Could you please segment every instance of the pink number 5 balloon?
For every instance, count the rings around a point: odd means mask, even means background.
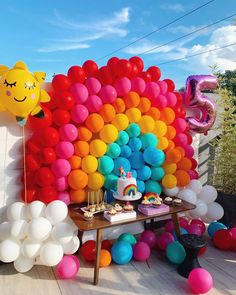
[[[217,88],[217,77],[210,75],[192,75],[194,76],[189,76],[186,82],[185,101],[186,105],[192,108],[196,108],[200,110],[202,114],[200,119],[192,117],[188,117],[187,120],[191,129],[196,132],[201,133],[205,133],[211,128],[215,121],[216,115],[216,107],[214,102],[209,98],[201,93],[201,90],[209,90]]]

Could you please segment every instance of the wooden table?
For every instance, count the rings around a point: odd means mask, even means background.
[[[179,237],[180,233],[180,228],[177,214],[182,212],[194,209],[195,205],[185,202],[180,206],[170,206],[170,211],[167,213],[160,214],[148,216],[143,214],[137,210],[137,204],[134,204],[134,209],[136,210],[137,214],[136,218],[115,222],[109,222],[103,217],[103,213],[96,214],[91,221],[85,221],[83,218],[83,213],[77,205],[69,205],[69,214],[75,224],[78,227],[79,233],[78,235],[79,237],[82,244],[82,238],[83,232],[93,230],[97,230],[96,241],[96,258],[94,270],[94,282],[93,280],[94,285],[98,285],[99,269],[100,258],[102,238],[103,229],[126,224],[144,221],[164,216],[171,215],[175,228],[176,232]]]

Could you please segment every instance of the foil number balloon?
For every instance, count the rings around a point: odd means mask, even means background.
[[[217,88],[217,77],[210,75],[192,75],[194,76],[189,76],[186,83],[185,100],[186,105],[192,108],[196,108],[200,110],[202,114],[201,118],[197,119],[192,117],[188,117],[187,120],[191,129],[196,132],[201,133],[205,133],[211,128],[215,121],[216,115],[216,107],[213,101],[206,96],[201,93],[201,90],[209,90]]]
[[[40,85],[44,82],[46,74],[42,72],[36,72],[32,74],[28,69],[24,62],[18,61],[11,70],[6,66],[0,64],[0,111],[8,111],[15,116],[17,121],[20,125],[24,125],[29,114],[38,117],[44,117],[44,113],[42,109],[39,105],[40,102],[48,102],[50,98],[46,91],[40,88]]]

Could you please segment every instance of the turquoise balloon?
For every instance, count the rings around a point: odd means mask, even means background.
[[[140,180],[137,180],[137,184],[138,192],[143,193],[144,193],[145,189],[145,185],[144,181]]]
[[[118,137],[116,141],[116,143],[117,143],[121,146],[125,145],[127,144],[129,140],[129,136],[127,132],[122,130],[122,131],[119,132]]]
[[[142,147],[142,143],[140,139],[136,137],[132,137],[134,138],[130,138],[128,145],[131,149],[133,151],[139,151]]]
[[[162,189],[161,185],[157,182],[153,180],[149,180],[145,182],[145,191],[146,193],[151,192],[158,194],[161,194],[162,190]]]
[[[223,223],[217,222],[211,222],[213,223],[209,223],[211,224],[209,225],[207,230],[210,237],[214,237],[212,236],[214,235],[216,231],[223,229],[227,229],[227,228]]]
[[[186,253],[184,248],[180,242],[176,241],[173,242],[167,246],[166,253],[166,257],[167,255],[168,260],[175,264],[181,264],[184,260],[186,256]]]
[[[132,177],[137,178],[137,174],[136,170],[132,169],[131,168]]]
[[[141,131],[139,125],[135,123],[131,123],[126,130],[129,136],[129,137],[133,138],[131,137],[138,137],[140,135]]]
[[[185,228],[181,227],[180,228],[180,233],[181,235],[188,234],[187,230]],[[172,233],[174,237],[175,241],[179,240],[178,239],[178,237],[176,233],[175,228]]]
[[[101,157],[98,161],[98,171],[104,175],[110,174],[114,168],[114,162],[112,158],[108,156],[105,156]]]
[[[115,158],[117,158],[120,154],[121,150],[119,145],[116,143],[111,143],[110,145],[109,143],[107,150],[106,155],[114,159]]]
[[[142,148],[145,149],[149,147],[156,147],[158,143],[158,139],[156,137],[153,133],[147,133],[140,136],[140,137],[142,144]]]
[[[128,242],[122,241],[116,241],[118,242],[114,243],[111,249],[112,258],[114,262],[121,265],[126,264],[132,259],[133,253],[132,247]]]
[[[117,190],[117,186],[118,176],[112,173],[112,174],[107,175],[105,176],[104,187],[108,190],[118,191]]]
[[[151,179],[158,181],[159,181],[164,177],[165,173],[164,169],[161,167],[151,167]]]
[[[165,157],[165,156],[164,152],[156,148],[152,147],[149,147],[144,150],[143,158],[144,157],[145,162],[153,166],[160,166],[164,163]]]
[[[118,241],[123,241],[127,242],[132,246],[137,243],[137,240],[136,239],[132,234],[128,233],[124,233],[120,235],[118,239]]]
[[[129,160],[123,157],[119,157],[114,160],[114,166],[113,173],[117,175],[118,176],[120,176],[120,173],[119,168],[122,167],[123,167],[123,168],[125,172],[129,172],[131,169],[131,168]]]
[[[144,165],[139,169],[137,171],[137,175],[139,179],[143,181],[148,180],[151,176],[151,170],[149,166],[145,165]]]

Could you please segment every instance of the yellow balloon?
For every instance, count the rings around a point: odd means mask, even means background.
[[[170,164],[164,163],[162,167],[164,170],[166,175],[167,174],[174,174],[176,172],[177,166],[175,163]]]
[[[138,122],[139,125],[142,132],[142,133],[146,133],[151,132],[153,131],[155,126],[155,122],[153,118],[151,116],[145,115],[143,116],[142,116],[140,120]]]
[[[96,157],[101,157],[106,153],[107,147],[106,143],[103,141],[99,139],[96,139],[92,140],[89,147],[90,151],[90,154]]]
[[[46,74],[42,72],[31,73],[24,62],[18,61],[11,70],[6,66],[0,65],[0,111],[7,111],[16,116],[16,120],[21,126],[25,124],[28,116],[30,114],[37,117],[43,117],[44,115],[42,108],[39,105],[40,102],[47,102],[51,99],[47,92],[40,88],[40,85],[45,81]]]
[[[107,143],[111,143],[115,141],[116,140],[118,136],[118,132],[117,128],[113,125],[112,124],[108,124],[106,125],[102,128],[102,129],[99,134],[101,139],[105,142]]]
[[[88,187],[93,190],[97,190],[101,188],[103,186],[104,182],[104,176],[101,174],[97,172],[95,172],[88,175]]]
[[[126,113],[126,114],[128,118],[130,123],[137,122],[140,120],[141,116],[142,115],[140,110],[137,108],[131,108],[127,110]]]
[[[157,148],[161,150],[165,150],[168,146],[169,142],[167,138],[165,137],[162,137],[158,138],[158,143]]]
[[[82,164],[81,166],[83,171],[87,173],[91,173],[96,171],[98,166],[98,162],[96,157],[89,155],[85,156],[82,160]]]
[[[170,174],[166,174],[162,179],[162,186],[166,188],[170,189],[176,186],[177,184],[177,179],[174,175]]]
[[[166,123],[160,120],[158,120],[155,122],[155,126],[154,131],[155,135],[159,138],[160,137],[165,136],[165,135],[167,131],[167,127]]]
[[[120,113],[121,114],[116,114],[115,118],[112,121],[112,123],[119,131],[124,130],[128,127],[129,123],[129,119],[128,119],[127,115]]]

